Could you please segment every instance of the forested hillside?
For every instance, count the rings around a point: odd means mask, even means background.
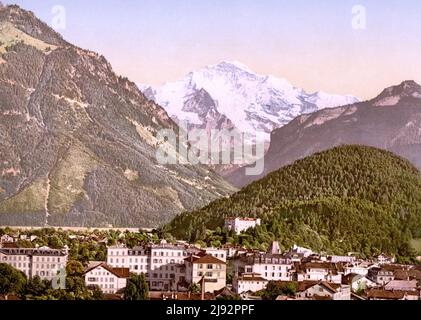
[[[253,183],[231,197],[217,200],[201,210],[178,215],[167,228],[174,236],[194,241],[207,239],[207,229],[213,230],[223,226],[224,218],[230,216],[262,217],[263,221],[262,226],[241,236],[238,241],[249,246],[261,247],[273,240],[279,240],[284,248],[294,244],[305,245],[317,250],[340,254],[355,251],[368,256],[376,253],[383,252],[407,257],[412,255],[409,244],[410,239],[421,237],[421,176],[419,171],[407,161],[389,152],[369,147],[359,146],[341,146],[306,158],[270,174],[263,179]]]

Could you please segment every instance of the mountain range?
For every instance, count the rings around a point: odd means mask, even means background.
[[[307,93],[302,89],[293,86],[287,80],[268,75],[258,75],[242,63],[235,61],[225,61],[215,65],[211,65],[190,73],[178,81],[166,83],[162,86],[154,87],[147,85],[139,84],[141,91],[150,99],[163,107],[174,121],[187,123],[187,129],[221,130],[225,129],[250,134],[249,139],[245,142],[252,144],[258,141],[269,145],[271,132],[275,129],[283,126],[301,114],[313,112],[322,109],[355,103],[359,101],[356,97],[328,94],[324,92]]]
[[[178,127],[162,108],[145,97],[134,83],[125,78],[116,75],[108,61],[99,54],[79,48],[69,43],[32,13],[14,6],[0,6],[0,224],[41,226],[50,225],[83,226],[155,226],[170,219],[177,213],[202,206],[214,199],[227,195],[236,190],[205,166],[163,165],[156,161],[157,133],[162,129],[169,129],[178,132]]]
[[[405,81],[398,85],[387,88],[376,97],[371,100],[335,108],[321,110],[316,112],[299,116],[286,125],[272,132],[270,146],[264,158],[265,168],[263,173],[258,176],[246,176],[244,167],[227,174],[226,179],[237,187],[241,187],[261,178],[269,173],[306,156],[341,145],[356,144],[376,147],[391,151],[411,161],[417,168],[421,168],[421,86],[413,81]]]

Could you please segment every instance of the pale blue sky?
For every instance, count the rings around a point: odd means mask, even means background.
[[[4,2],[17,4],[36,13],[42,19],[50,25],[53,17],[51,10],[57,4],[66,8],[66,29],[58,31],[69,41],[79,46],[99,52],[109,59],[117,73],[128,76],[132,81],[155,84],[175,80],[192,70],[224,60],[239,60],[257,72],[286,78],[295,85],[303,87],[309,91],[322,90],[334,93],[358,95],[363,98],[370,98],[385,87],[408,79],[421,80],[421,1],[415,0],[340,0],[297,0],[291,1],[273,0],[69,0],[13,0]],[[358,4],[365,5],[367,12],[367,29],[355,31],[352,26],[352,7]]]

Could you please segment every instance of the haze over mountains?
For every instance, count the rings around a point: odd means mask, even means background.
[[[157,163],[155,155],[158,142],[155,136],[160,129],[179,129],[162,108],[144,97],[135,84],[115,74],[105,58],[95,53],[73,46],[31,13],[16,6],[0,7],[0,224],[14,225],[131,226],[155,226],[169,219],[179,212],[202,206],[212,200],[232,192],[233,188],[213,172],[201,166],[187,166],[181,165],[163,166]]]
[[[167,83],[159,87],[153,87],[146,85],[139,85],[143,93],[150,99],[161,105],[176,122],[184,121],[189,123],[189,128],[212,129],[235,129],[243,133],[249,133],[261,141],[269,142],[272,130],[281,127],[299,115],[316,111],[321,109],[354,103],[359,101],[356,97],[327,94],[322,91],[309,94],[302,89],[293,86],[287,80],[265,75],[258,75],[240,62],[224,62],[191,72],[179,81]]]
[[[372,100],[331,109],[322,110],[309,114],[299,116],[285,126],[276,130],[272,133],[270,147],[265,157],[265,169],[263,174],[259,176],[246,176],[244,167],[229,174],[226,178],[235,185],[240,187],[260,178],[271,172],[306,156],[344,144],[358,144],[376,147],[391,151],[410,160],[417,168],[421,169],[421,86],[413,81],[405,81],[399,85],[388,88]]]

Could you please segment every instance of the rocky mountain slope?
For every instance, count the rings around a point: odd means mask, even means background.
[[[147,227],[155,226],[170,219],[178,212],[204,205],[213,199],[227,195],[233,191],[232,187],[208,169],[200,166],[172,165],[164,166],[156,162],[157,132],[162,129],[173,129],[177,131],[178,127],[161,107],[145,98],[134,83],[116,75],[105,58],[93,52],[78,48],[70,44],[31,13],[14,6],[0,7],[0,225],[142,226]]]
[[[320,151],[326,150],[339,145],[348,144],[358,144],[376,147],[389,150],[408,159],[417,167],[421,169],[421,86],[413,81],[406,81],[398,85],[385,89],[381,94],[372,100],[341,107],[323,110],[297,117],[287,125],[274,131],[272,134],[270,147],[265,157],[265,172],[260,176],[246,176],[244,167],[231,173],[226,179],[237,186],[244,186],[271,172],[295,161]]]

